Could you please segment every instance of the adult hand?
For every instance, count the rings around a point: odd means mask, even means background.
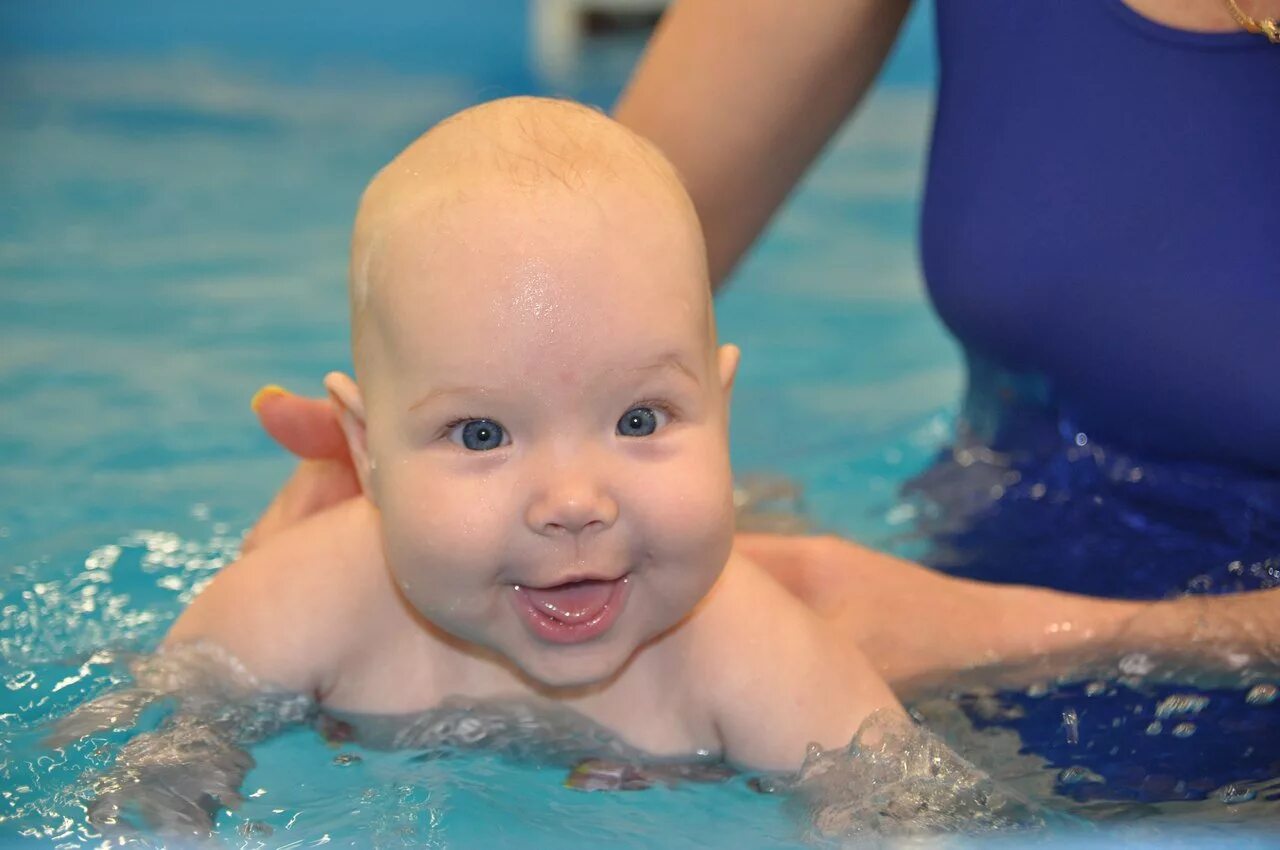
[[[361,494],[360,487],[334,405],[327,399],[313,399],[295,395],[277,386],[265,386],[256,393],[251,405],[265,431],[283,447],[302,460],[245,539],[241,551],[248,551],[275,533],[305,518],[337,503]]]

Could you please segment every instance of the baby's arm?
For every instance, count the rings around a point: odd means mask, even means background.
[[[904,713],[894,694],[838,625],[817,615],[764,572],[743,558],[731,565],[743,576],[732,590],[718,588],[716,627],[704,633],[693,674],[711,703],[727,761],[751,769],[791,772],[800,768],[811,742],[830,749],[847,746],[868,716],[877,711],[900,716]]]
[[[1119,660],[1137,652],[1172,676],[1182,667],[1232,669],[1245,664],[1273,669],[1280,667],[1280,635],[1273,613],[1280,608],[1280,589],[1228,596],[1183,598],[1153,602],[1101,599],[1024,586],[995,584],[958,579],[833,537],[784,537],[768,535],[739,535],[738,545],[809,606],[844,629],[901,697],[908,699],[942,688],[966,683],[1019,686],[1056,677],[1116,674]]]
[[[239,789],[254,761],[244,747],[309,718],[314,704],[306,696],[265,690],[232,658],[211,644],[186,644],[139,659],[130,665],[134,684],[107,693],[83,705],[58,722],[47,743],[56,747],[105,730],[121,730],[134,726],[144,710],[161,704],[170,707],[168,716],[155,730],[136,734],[117,752],[110,770],[94,779],[94,796],[87,808],[88,821],[106,833],[127,834],[141,825],[168,839],[208,836],[219,809],[239,804]]]
[[[375,511],[364,497],[356,497],[305,519],[267,539],[241,559],[222,570],[181,615],[164,640],[164,647],[197,642],[216,644],[241,662],[258,681],[286,690],[320,698],[329,689],[343,663],[383,617],[373,616],[373,610],[387,590]]]
[[[105,729],[131,726],[144,709],[160,700],[172,703],[172,713],[157,730],[136,735],[122,747],[111,770],[97,780],[89,820],[106,831],[117,832],[144,824],[167,838],[209,834],[219,807],[236,805],[239,787],[254,761],[244,748],[307,718],[359,630],[351,627],[364,594],[355,584],[379,555],[371,508],[354,499],[271,538],[251,554],[221,571],[175,624],[159,652],[134,664],[134,686],[108,693],[84,705],[60,722],[49,743],[56,745]]]

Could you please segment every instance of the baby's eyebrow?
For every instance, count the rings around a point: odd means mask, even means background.
[[[459,385],[449,385],[435,388],[409,406],[408,411],[411,412],[439,398],[456,395],[461,396],[480,396],[485,394],[485,389],[478,387]]]
[[[701,384],[701,378],[687,364],[679,352],[672,351],[662,354],[652,362],[635,367],[631,371],[673,370],[681,373],[696,384]]]
[[[701,380],[697,373],[689,367],[685,359],[679,352],[671,351],[662,354],[650,362],[620,370],[627,372],[674,371],[701,386]],[[477,397],[487,395],[491,390],[482,387],[466,385],[447,385],[434,388],[408,406],[408,412],[412,412],[438,399],[453,396],[464,396]]]

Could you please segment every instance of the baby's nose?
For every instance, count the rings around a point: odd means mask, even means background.
[[[618,504],[602,485],[599,477],[585,463],[556,465],[544,480],[546,485],[538,489],[529,503],[526,519],[529,527],[537,533],[546,535],[577,534],[593,531],[602,531],[612,526],[618,518]]]

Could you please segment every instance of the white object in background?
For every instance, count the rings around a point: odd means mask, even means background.
[[[670,0],[532,0],[530,11],[530,34],[535,65],[546,79],[555,80],[568,76],[574,69],[586,28],[588,17],[593,14],[637,15],[662,13]]]

